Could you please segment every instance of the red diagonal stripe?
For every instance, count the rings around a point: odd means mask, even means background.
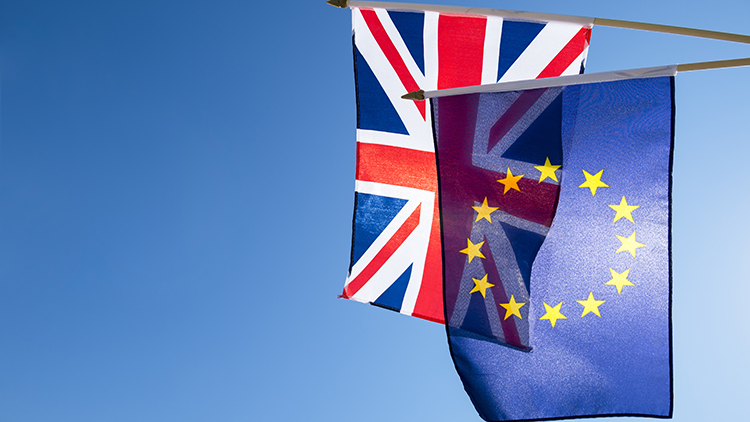
[[[556,56],[545,69],[541,72],[537,78],[554,77],[559,76],[572,64],[575,59],[579,57],[586,47],[590,38],[590,28],[583,27]]]
[[[356,176],[357,180],[409,187],[433,192],[437,192],[437,174],[435,158],[435,154],[431,152],[421,151],[404,148],[358,142],[357,147],[357,159]]]
[[[395,252],[411,234],[418,225],[421,207],[421,203],[417,207],[396,232],[386,243],[373,259],[356,278],[349,283],[344,289],[342,296],[346,298],[350,298],[358,292],[381,268],[385,263]]]
[[[409,71],[401,56],[383,27],[375,11],[371,9],[360,9],[362,15],[370,31],[389,62],[397,74],[406,90],[404,93],[420,90],[420,88]],[[417,106],[422,116],[426,120],[425,101],[411,101]]]
[[[524,91],[491,128],[489,134],[487,153],[489,153],[507,133],[526,113],[546,91],[546,89],[535,89],[533,90]]]

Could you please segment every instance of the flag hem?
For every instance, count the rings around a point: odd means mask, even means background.
[[[674,406],[674,377],[673,354],[672,304],[673,280],[672,241],[672,224],[673,170],[676,122],[676,100],[675,95],[676,91],[675,82],[675,76],[670,77],[671,87],[671,97],[672,102],[671,113],[671,132],[670,147],[668,189],[668,242],[667,246],[668,250],[668,319],[669,363],[670,399],[668,418],[672,418]]]
[[[356,115],[356,127],[358,128],[360,124],[359,95],[359,91],[357,88],[358,80],[355,36],[352,34],[353,65],[354,71]],[[351,274],[354,263],[354,245],[356,226],[357,203],[358,195],[355,188],[354,201],[352,215],[352,229],[350,255],[350,262],[347,275]],[[342,296],[345,297],[345,285]],[[356,179],[356,170],[355,172],[355,181]]]
[[[427,11],[445,13],[491,16],[497,16],[514,20],[533,22],[546,22],[553,21],[578,24],[590,28],[594,25],[595,18],[542,13],[499,9],[481,8],[454,6],[404,3],[364,1],[349,1],[347,5],[350,8],[380,8],[392,10],[415,11]]]
[[[677,72],[677,65],[664,66],[614,71],[585,74],[516,81],[449,89],[428,91],[424,91],[424,98],[431,98],[477,93],[516,91],[543,88],[559,87],[577,84],[608,82],[636,78],[647,78],[668,76],[673,77]]]

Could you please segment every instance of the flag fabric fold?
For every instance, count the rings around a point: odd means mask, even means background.
[[[472,93],[431,99],[439,179],[439,193],[442,237],[446,327],[453,361],[466,390],[482,418],[489,421],[548,419],[620,415],[672,417],[670,214],[672,149],[674,130],[674,69],[659,76],[596,81],[577,84],[573,76],[563,85],[490,93]]]
[[[374,7],[352,7],[354,56],[357,103],[357,160],[351,262],[342,297],[375,305],[436,322],[444,322],[437,179],[430,110],[426,102],[404,101],[400,97],[409,91],[453,88],[515,80],[541,78],[583,73],[592,24],[519,20],[504,17],[415,10],[390,10]]]

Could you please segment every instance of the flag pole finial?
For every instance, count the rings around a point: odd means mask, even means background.
[[[327,0],[326,3],[339,8],[344,8],[348,7],[348,0]]]
[[[401,98],[404,99],[411,100],[422,101],[425,99],[424,94],[424,90],[416,90],[418,91],[413,91],[403,95]]]

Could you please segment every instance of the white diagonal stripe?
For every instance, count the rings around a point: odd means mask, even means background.
[[[355,190],[358,192],[402,199],[408,199],[406,204],[354,265],[345,283],[346,286],[361,273],[404,223],[417,207],[421,205],[418,225],[402,244],[374,275],[359,290],[351,299],[365,303],[373,302],[389,288],[397,279],[393,274],[401,274],[412,264],[412,270],[401,308],[401,313],[411,315],[415,306],[419,291],[425,266],[425,260],[432,223],[435,196],[432,192],[398,186],[360,181],[356,181]]]
[[[425,85],[425,78],[411,54],[402,38],[400,33],[391,19],[387,10],[378,8],[379,9],[374,9],[384,29],[407,67],[407,68],[417,84],[422,90]]]
[[[413,102],[401,99],[401,95],[405,94],[406,90],[398,75],[377,43],[358,9],[354,9],[355,42],[359,51],[365,59],[394,107],[401,118],[409,134],[415,138],[415,148],[427,150],[427,144],[432,144],[431,123],[428,106],[426,120],[422,116],[418,109]],[[417,143],[426,145],[417,146]]]
[[[568,43],[581,29],[581,25],[557,22],[549,22],[539,33],[503,76],[499,82],[504,82],[536,78]]]

